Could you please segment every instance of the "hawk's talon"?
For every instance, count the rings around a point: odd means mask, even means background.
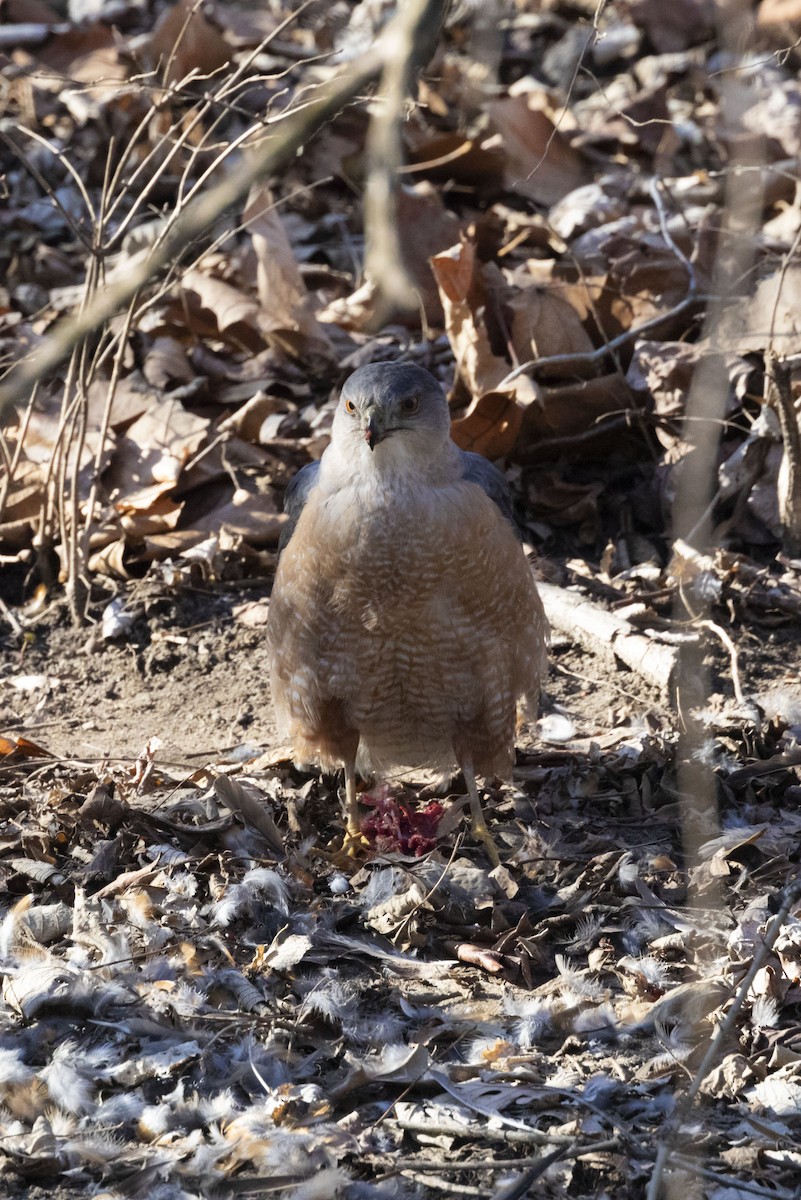
[[[474,836],[483,843],[494,870],[501,865],[501,861],[498,848],[484,821],[479,825],[473,821],[471,823]]]
[[[340,853],[351,859],[361,856],[369,847],[369,841],[359,829],[355,830],[348,829],[345,834]]]

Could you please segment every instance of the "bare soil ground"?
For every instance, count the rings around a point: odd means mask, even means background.
[[[4,732],[20,731],[58,755],[96,759],[136,756],[150,737],[158,736],[164,746],[158,756],[172,762],[195,762],[204,756],[215,759],[245,744],[268,751],[276,747],[264,648],[264,626],[247,627],[234,615],[241,606],[269,598],[269,580],[245,581],[233,591],[224,584],[171,593],[157,586],[131,588],[141,612],[124,638],[104,642],[95,625],[76,630],[63,602],[56,602],[34,622],[24,640],[6,637],[0,650],[1,678],[5,680],[0,710]],[[667,728],[676,724],[676,712],[662,695],[621,664],[616,672],[557,636],[552,647],[550,675],[545,686],[544,712],[560,706],[574,719],[578,737],[593,737],[626,719],[652,715]],[[796,721],[801,710],[801,677],[797,663],[798,630],[795,621],[767,625],[750,622],[731,627],[744,693],[764,705],[770,718],[780,712]],[[709,633],[704,646],[710,693],[732,698],[731,656],[718,638]],[[8,686],[9,678],[33,676],[30,692]]]

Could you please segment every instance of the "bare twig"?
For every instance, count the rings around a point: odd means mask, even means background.
[[[44,177],[28,155],[4,130],[0,129],[0,138],[12,152],[23,167],[31,176],[61,214],[74,236],[88,251],[90,247],[90,239],[86,231],[62,202],[56,191]],[[91,219],[94,213],[83,179],[69,160],[68,156],[36,132],[17,124],[12,127],[25,136],[34,140],[53,155],[69,173],[85,205],[87,217]]]
[[[577,369],[601,363],[607,355],[680,315],[693,305],[710,300],[709,296],[698,293],[691,289],[683,299],[674,306],[637,326],[632,327],[593,351],[570,354],[551,355],[529,360],[509,372],[496,387],[503,387],[524,373],[554,367],[571,367]]]
[[[427,1187],[458,1196],[486,1198],[488,1200],[492,1197],[492,1193],[486,1189],[469,1185],[464,1183],[456,1183],[430,1174],[425,1177],[425,1183]],[[415,1180],[414,1172],[402,1171],[401,1174]]]
[[[3,456],[5,469],[0,477],[0,524],[2,524],[5,508],[9,498],[14,478],[18,467],[30,422],[36,403],[38,389],[35,384],[25,408],[14,446],[13,452],[9,455],[3,440]]]
[[[133,172],[131,176],[119,190],[109,210],[109,219],[113,216],[127,193],[133,195],[133,203],[112,234],[108,244],[108,249],[120,242],[134,218],[141,210],[151,192],[170,167],[175,157],[182,148],[190,143],[195,131],[217,102],[219,94],[224,94],[240,82],[253,62],[287,26],[299,17],[313,0],[306,0],[290,14],[273,30],[240,62],[231,76],[227,77],[216,94],[206,97],[188,121],[182,115],[174,121],[166,137],[160,139]],[[116,192],[124,168],[142,132],[152,115],[149,111],[130,140],[113,177],[110,192]],[[160,99],[164,106],[182,88],[182,80],[169,85]],[[251,125],[236,143],[254,134]],[[183,177],[178,195],[183,195]],[[169,147],[164,153],[165,142]],[[143,185],[137,186],[141,178]]]
[[[742,690],[739,672],[739,664],[737,648],[727,631],[713,620],[704,620],[700,622],[702,627],[707,628],[717,636],[729,652],[731,667],[732,683],[735,697],[739,704],[745,704],[745,698]]]
[[[116,341],[117,349],[114,359],[98,435],[98,440],[84,522],[83,543],[83,556],[88,562],[89,542],[96,503],[105,446],[110,424],[111,414],[121,371],[130,330],[137,304],[138,294],[131,298],[122,328]]]
[[[391,1167],[381,1178],[387,1178],[402,1170],[414,1170],[422,1173],[438,1171],[456,1173],[471,1171],[479,1172],[516,1169],[521,1170],[531,1167],[535,1167],[543,1162],[543,1155],[501,1159],[474,1158],[451,1161],[440,1159],[428,1159],[422,1158],[393,1160]],[[589,1141],[582,1143],[574,1139],[567,1139],[559,1147],[560,1157],[574,1159],[610,1150],[614,1150],[620,1147],[620,1139],[613,1138],[595,1142]],[[385,1160],[384,1155],[367,1155],[366,1159],[380,1166]]]

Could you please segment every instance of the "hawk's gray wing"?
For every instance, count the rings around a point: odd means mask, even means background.
[[[503,515],[510,523],[520,538],[520,532],[513,512],[511,492],[507,479],[499,469],[485,457],[475,452],[461,451],[464,465],[463,478],[480,486],[486,494],[497,506]]]
[[[507,479],[488,459],[475,452],[462,451],[463,479],[479,486],[494,503],[520,536],[512,506],[511,493]],[[284,497],[284,510],[289,518],[282,530],[279,542],[279,554],[288,543],[293,533],[302,510],[317,481],[320,467],[320,461],[313,461],[300,469],[289,484]]]
[[[307,464],[298,471],[291,481],[285,492],[283,507],[289,519],[285,524],[281,532],[278,549],[280,554],[291,538],[302,510],[310,493],[316,484],[320,466],[319,460]]]

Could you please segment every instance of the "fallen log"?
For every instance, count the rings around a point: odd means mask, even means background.
[[[674,690],[680,649],[680,644],[673,633],[668,641],[656,631],[637,629],[628,621],[606,610],[577,592],[539,581],[538,587],[551,628],[595,655],[606,659],[612,666],[618,660],[637,674],[671,696]],[[697,635],[681,635],[681,641],[697,640]]]

